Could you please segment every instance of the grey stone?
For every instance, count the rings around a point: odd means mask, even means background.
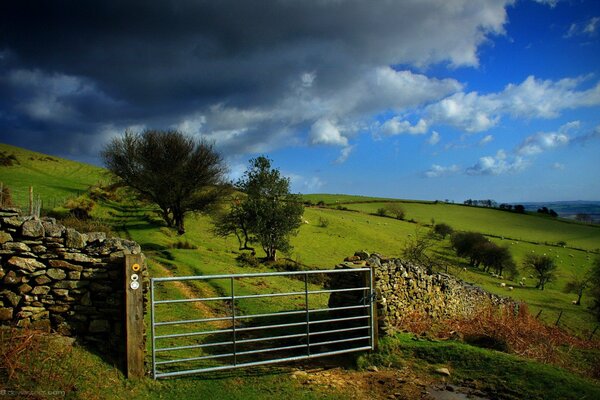
[[[12,236],[8,233],[6,232],[0,231],[0,244],[5,244],[3,243],[9,242],[13,240]]]
[[[11,270],[4,276],[3,283],[8,285],[20,283],[20,278],[18,277],[14,271]]]
[[[42,221],[42,224],[45,230],[46,237],[60,238],[65,230],[65,229],[64,225],[58,224],[53,220],[49,219],[50,220],[46,220]]]
[[[97,258],[93,258],[83,254],[79,253],[64,253],[63,256],[65,260],[74,261],[74,262],[91,263],[96,263],[101,261]]]
[[[61,260],[50,260],[49,263],[51,267],[64,269],[76,271],[82,271],[83,267],[69,263],[69,262]]]
[[[25,244],[20,242],[7,242],[2,245],[2,249],[5,250],[13,251],[26,252],[30,252],[31,248]]]
[[[71,228],[67,228],[65,238],[65,246],[69,248],[80,249],[86,246],[87,240],[86,236]]]
[[[45,275],[40,275],[35,278],[35,282],[39,285],[44,285],[50,282],[52,280]]]
[[[22,294],[29,293],[32,289],[32,287],[27,284],[23,284],[19,286],[18,290],[20,294]]]
[[[97,242],[101,243],[105,241],[106,239],[106,233],[102,232],[89,232],[91,233],[87,233],[87,239],[88,243],[93,243]]]
[[[26,270],[30,272],[33,272],[38,269],[45,268],[45,265],[40,262],[33,259],[19,257],[13,256],[8,260],[8,264],[21,269]]]
[[[55,283],[54,288],[57,289],[74,289],[82,287],[89,285],[89,281],[75,281],[68,280],[64,281],[59,281]]]
[[[53,268],[49,268],[46,272],[49,277],[55,280],[62,280],[66,278],[66,272],[61,269]]]
[[[16,307],[19,303],[22,298],[23,297],[16,294],[9,290],[5,290],[1,292],[0,291],[0,295],[7,299],[13,307]]]
[[[21,227],[21,232],[22,236],[36,238],[44,236],[45,232],[43,225],[41,221],[37,219],[33,219],[24,222]]]
[[[92,305],[91,296],[90,292],[86,292],[82,297],[81,300],[81,304],[85,306],[90,306]]]
[[[44,295],[50,292],[50,287],[48,286],[37,286],[32,289],[31,294],[36,295]]]
[[[52,292],[59,296],[64,297],[68,296],[69,294],[69,290],[64,289],[60,289],[56,288],[52,290]]]
[[[18,217],[10,217],[8,218],[3,218],[2,220],[4,225],[6,225],[14,228],[18,228],[22,225],[25,220],[24,218]]]
[[[68,279],[73,280],[79,280],[81,277],[81,272],[75,271],[69,271],[68,275]]]

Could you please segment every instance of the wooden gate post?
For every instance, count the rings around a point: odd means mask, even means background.
[[[143,295],[144,291],[142,273],[143,262],[142,255],[125,255],[125,320],[126,342],[126,374],[128,379],[133,379],[142,378],[144,374],[145,335],[144,328]]]

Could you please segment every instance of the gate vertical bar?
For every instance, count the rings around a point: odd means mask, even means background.
[[[156,337],[155,330],[155,315],[154,282],[154,278],[150,278],[150,286],[151,308],[151,340],[152,362],[152,375],[153,379],[156,379],[156,342],[155,335]]]
[[[234,281],[234,277],[230,277],[231,287],[231,306],[232,320],[233,352],[234,362],[234,366],[237,365],[237,353],[236,348],[237,350],[236,339],[236,331],[235,308],[235,304]]]
[[[308,274],[305,274],[305,280],[304,278],[305,288],[305,299],[306,321],[306,330],[307,350],[307,355],[310,356],[310,317],[309,310],[308,289]]]
[[[370,305],[369,309],[370,331],[371,350],[376,350],[378,346],[378,337],[377,339],[378,332],[376,331],[377,317],[377,308],[376,293],[374,289],[374,277],[373,266],[370,266],[368,271],[369,277],[369,297]]]

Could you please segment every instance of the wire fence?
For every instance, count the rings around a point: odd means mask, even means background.
[[[22,214],[29,216],[40,217],[43,212],[52,210],[65,204],[68,200],[81,195],[85,191],[80,191],[68,196],[55,196],[45,193],[37,191],[34,186],[21,187],[9,186],[0,181],[0,206],[9,207],[15,207],[21,210]]]

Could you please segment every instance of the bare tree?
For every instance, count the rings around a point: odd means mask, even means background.
[[[225,195],[224,180],[226,166],[220,154],[209,144],[204,141],[198,141],[175,130],[160,131],[156,130],[147,130],[141,133],[125,132],[124,136],[113,139],[104,149],[101,154],[107,168],[126,185],[134,189],[143,199],[151,201],[160,208],[162,217],[169,227],[176,227],[179,235],[185,233],[184,218],[187,213],[206,211]]]

